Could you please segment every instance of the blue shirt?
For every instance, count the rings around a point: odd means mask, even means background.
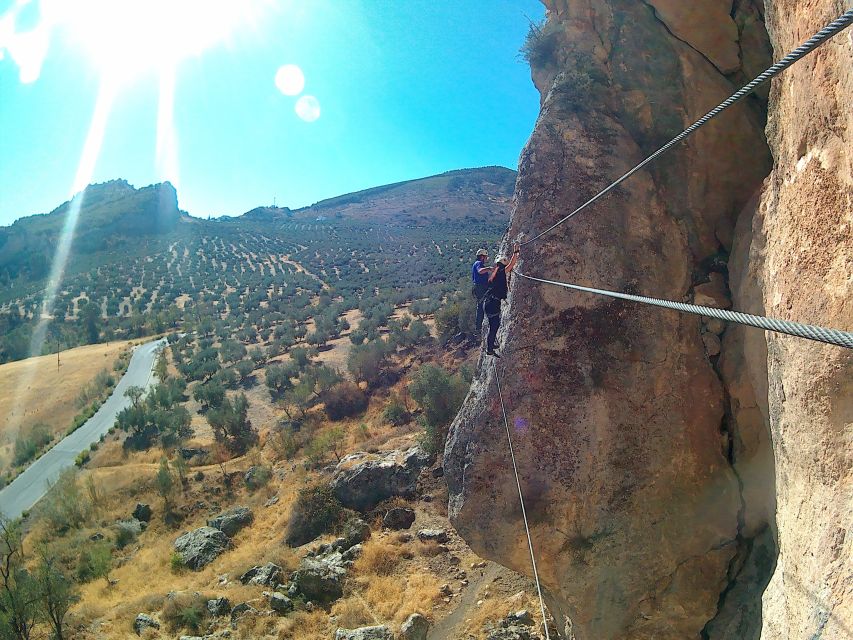
[[[472,280],[474,284],[484,285],[488,284],[489,273],[480,274],[478,270],[485,266],[482,260],[478,260],[473,264],[472,269]]]

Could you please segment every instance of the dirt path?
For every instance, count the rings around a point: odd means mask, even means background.
[[[460,637],[456,631],[464,622],[467,618],[471,617],[471,613],[476,607],[477,601],[481,599],[481,592],[489,586],[500,573],[503,567],[490,561],[480,577],[474,577],[470,571],[470,583],[463,591],[453,611],[430,629],[426,640],[453,640]]]

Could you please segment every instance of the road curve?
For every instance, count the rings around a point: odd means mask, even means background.
[[[131,403],[124,393],[131,386],[140,386],[147,389],[154,379],[153,373],[156,351],[166,340],[161,339],[143,344],[134,349],[127,371],[117,384],[113,392],[95,414],[78,429],[64,438],[31,465],[11,483],[0,491],[0,513],[11,519],[20,517],[24,511],[32,508],[46,493],[50,483],[55,482],[63,470],[74,465],[75,459],[80,452],[86,450],[114,425],[117,414]]]

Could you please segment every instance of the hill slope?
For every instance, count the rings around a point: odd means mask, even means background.
[[[476,247],[493,243],[505,229],[515,172],[497,167],[459,171],[345,195],[294,212],[286,208],[258,207],[239,217],[204,220],[180,212],[174,187],[167,183],[136,189],[122,180],[91,186],[84,192],[70,258],[44,345],[31,355],[31,329],[41,310],[42,293],[55,248],[72,203],[65,203],[49,214],[28,217],[0,230],[0,363],[72,346],[97,337],[102,340],[137,337],[178,325],[196,304],[216,305],[223,316],[233,312],[250,313],[331,291],[348,300],[349,309],[358,305],[363,294],[442,298],[466,272],[464,265]],[[88,301],[100,308],[100,314],[88,309],[88,330],[83,329],[80,310]],[[94,314],[101,315],[100,328],[92,326]]]

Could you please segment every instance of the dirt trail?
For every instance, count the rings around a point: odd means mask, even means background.
[[[460,637],[456,631],[465,621],[476,607],[477,601],[481,599],[481,594],[504,569],[501,565],[489,562],[480,577],[476,577],[470,572],[470,583],[463,591],[453,611],[434,625],[428,633],[427,640],[451,640]]]

